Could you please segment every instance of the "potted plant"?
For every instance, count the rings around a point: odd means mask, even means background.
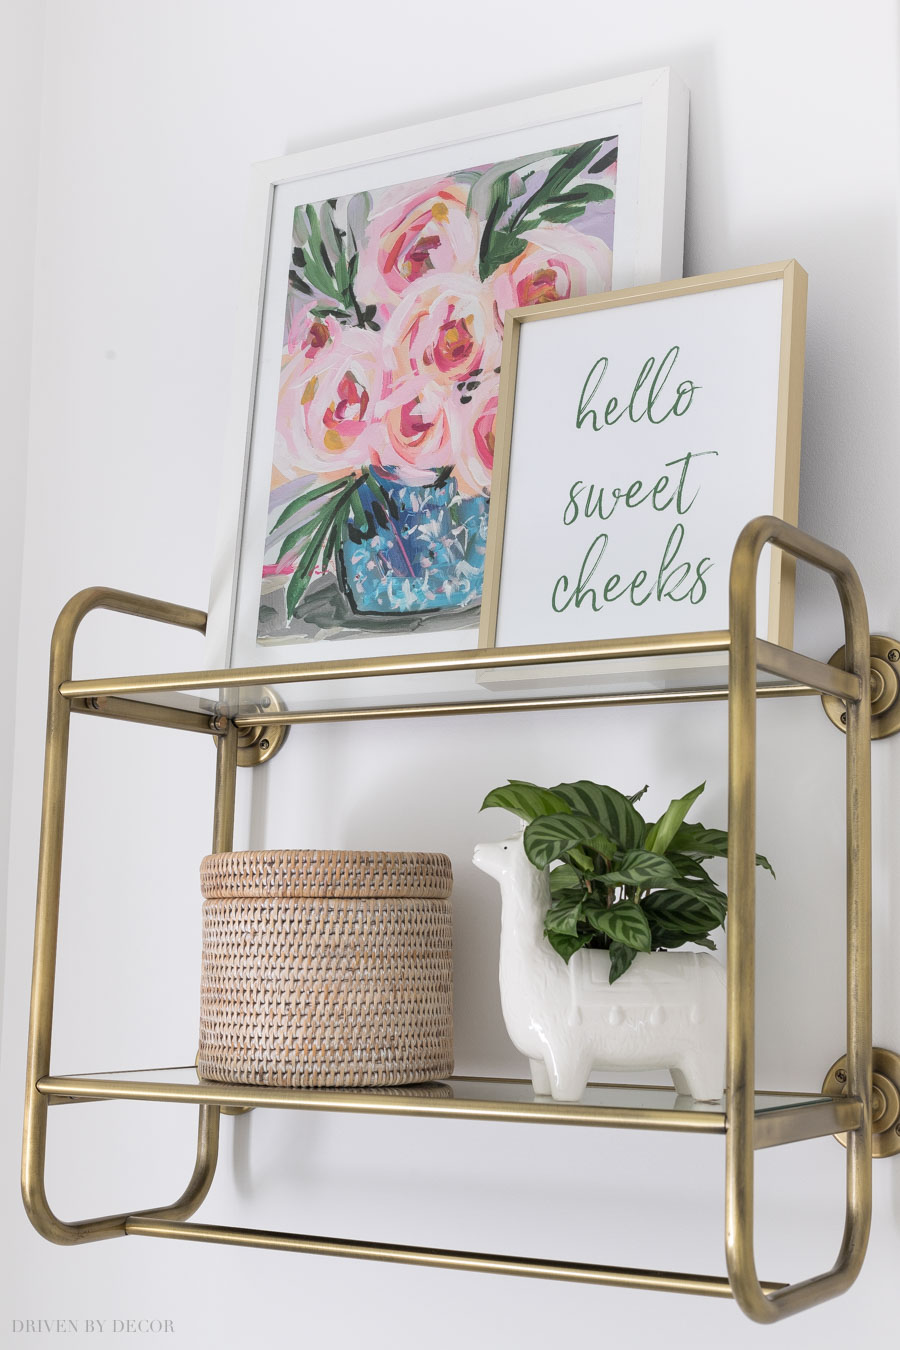
[[[629,797],[611,787],[584,780],[545,788],[516,779],[488,793],[482,807],[505,807],[527,823],[519,834],[501,843],[478,845],[474,862],[500,882],[503,903],[500,978],[504,1016],[512,1041],[529,1057],[535,1091],[566,1101],[580,1098],[592,1068],[669,1068],[677,1089],[704,1101],[721,1096],[724,1081],[725,975],[721,964],[707,952],[677,950],[688,946],[715,949],[711,933],[725,922],[728,899],[703,864],[727,856],[728,832],[685,820],[705,783],[671,802],[659,820],[647,822],[636,807],[646,788]],[[773,871],[767,859],[757,854],[757,865]]]

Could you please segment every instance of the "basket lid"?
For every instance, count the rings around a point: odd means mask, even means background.
[[[451,859],[438,853],[373,852],[328,850],[253,850],[212,854],[201,860],[201,891],[206,899],[289,897],[335,897],[444,898],[450,894],[452,887]]]

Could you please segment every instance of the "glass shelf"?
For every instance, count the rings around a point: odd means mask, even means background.
[[[440,1081],[389,1088],[302,1089],[219,1083],[201,1079],[193,1065],[175,1068],[49,1076],[40,1080],[37,1089],[53,1103],[117,1099],[191,1103],[231,1107],[270,1107],[362,1113],[448,1117],[479,1120],[586,1125],[724,1135],[727,1128],[726,1102],[699,1102],[676,1093],[673,1087],[624,1084],[590,1084],[578,1103],[560,1103],[534,1093],[530,1080],[455,1076]],[[833,1098],[822,1094],[761,1092],[755,1093],[756,1147],[812,1138],[856,1128],[860,1118],[860,1104],[856,1098]]]
[[[138,705],[143,702],[208,718],[224,713],[245,725],[317,720],[333,720],[535,709],[546,706],[575,707],[718,699],[726,696],[731,638],[727,630],[575,644],[425,653],[412,656],[330,660],[236,669],[65,681],[60,690],[77,711],[141,718]],[[756,639],[757,689],[761,696],[828,694],[854,699],[859,698],[859,680],[855,676],[782,647]]]

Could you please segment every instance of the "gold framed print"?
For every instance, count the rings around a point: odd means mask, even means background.
[[[506,311],[492,497],[479,647],[586,641],[722,629],[728,627],[728,567],[734,543],[747,519],[766,513],[797,523],[807,275],[796,261],[788,261]],[[759,568],[760,636],[790,646],[793,627],[793,562],[773,549]]]

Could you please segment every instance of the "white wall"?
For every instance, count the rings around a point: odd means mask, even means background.
[[[26,1223],[15,1185],[37,840],[46,652],[53,617],[70,593],[96,581],[205,606],[226,411],[248,163],[284,152],[630,71],[671,63],[692,89],[686,273],[797,256],[811,274],[801,524],[854,556],[868,591],[874,631],[900,631],[893,544],[897,514],[897,29],[890,0],[731,3],[649,0],[626,7],[586,0],[495,6],[464,0],[439,11],[391,0],[330,6],[190,0],[48,0],[36,287],[3,1064],[3,1344],[17,1345],[11,1318],[170,1317],[185,1350],[290,1342],[345,1347],[545,1345],[550,1337],[612,1339],[625,1344],[840,1345],[890,1324],[900,1222],[899,1164],[877,1163],[872,1251],[851,1294],[780,1329],[759,1329],[722,1302],[132,1239],[63,1250],[42,1242]],[[220,1171],[203,1217],[279,1229],[712,1272],[722,1270],[722,1148],[717,1140],[497,1125],[256,1113],[225,1124]],[[256,843],[445,848],[457,867],[458,1069],[517,1073],[522,1065],[505,1040],[496,990],[497,899],[468,861],[473,842],[505,827],[476,813],[484,790],[509,775],[653,783],[654,803],[707,777],[709,820],[724,820],[724,710],[684,707],[399,726],[296,729],[255,800]],[[209,844],[211,748],[173,735],[93,722],[74,728],[54,1070],[190,1062],[195,1049],[199,928],[196,863]],[[812,700],[762,705],[759,839],[779,873],[760,895],[759,1074],[762,1085],[814,1089],[841,1048],[841,740]],[[49,1196],[65,1219],[164,1202],[180,1191],[192,1165],[194,1112],[114,1103],[51,1112]],[[766,1278],[795,1279],[829,1266],[840,1241],[843,1151],[825,1139],[760,1155],[759,1267]],[[900,1048],[897,741],[875,745],[876,1041]],[[200,661],[198,639],[102,617],[85,625],[79,671],[180,668]],[[824,585],[802,579],[798,639],[823,657],[840,644],[838,608]]]
[[[41,119],[41,78],[43,59],[45,5],[42,0],[1,0],[0,16],[0,162],[3,166],[3,209],[0,213],[0,397],[0,461],[3,471],[0,510],[0,626],[3,637],[0,670],[0,706],[11,707],[15,699],[28,434],[36,207]],[[0,762],[0,969],[2,965],[5,935],[5,882],[7,871],[13,759],[11,734]]]

